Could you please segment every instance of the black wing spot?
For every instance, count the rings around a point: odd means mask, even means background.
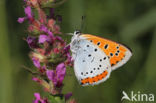
[[[86,46],[89,47],[89,45]]]
[[[96,69],[95,67],[94,70]]]
[[[107,49],[108,48],[108,44],[107,43],[104,47],[104,49]]]
[[[108,60],[110,58],[108,55]]]
[[[88,57],[91,57],[91,54],[89,54]]]
[[[100,68],[102,65],[99,65]]]
[[[113,56],[113,53],[110,53],[110,56]]]
[[[115,48],[119,49],[119,46],[118,46]]]
[[[93,73],[93,71],[90,71],[90,73]]]
[[[85,62],[85,60],[82,61]]]
[[[90,42],[93,42],[91,39]]]
[[[102,59],[106,60],[106,57],[105,57]]]
[[[96,68],[99,70],[101,68]]]
[[[111,66],[114,66],[116,64],[111,64]]]
[[[102,60],[103,59],[100,59],[100,63]]]
[[[88,74],[88,72],[85,73]]]
[[[115,53],[116,56],[118,56],[118,53]]]
[[[100,45],[100,42],[98,42],[97,45]]]
[[[97,50],[98,49],[94,49],[95,53]]]
[[[83,72],[81,72],[81,75],[83,75]]]
[[[121,51],[117,50],[118,53]]]

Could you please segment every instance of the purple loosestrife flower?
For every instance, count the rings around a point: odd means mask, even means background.
[[[34,93],[35,98],[37,98],[32,102],[35,103],[47,103],[49,102],[45,99],[43,99],[41,98],[39,93]]]
[[[25,11],[25,13],[28,18],[28,19],[32,19],[33,18],[31,10],[31,7],[29,6],[27,6],[24,11]]]
[[[19,17],[17,21],[20,23],[23,23],[26,18],[24,17]]]
[[[42,25],[40,26],[40,30],[46,33],[48,32],[48,28],[46,26]]]
[[[70,92],[66,94],[65,95],[65,100],[67,101],[72,95],[72,93]]]
[[[59,87],[63,86],[62,85],[62,83],[64,79],[66,72],[66,68],[64,63],[60,63],[56,68],[56,71],[52,70],[47,70],[46,74],[47,74],[48,79],[52,81],[54,84],[54,86]]]
[[[37,43],[37,38],[36,37],[28,36],[26,41],[27,41],[28,44],[30,48],[38,48],[39,47]]]
[[[32,80],[36,82],[44,88],[45,92],[48,92],[50,96],[53,96],[60,97],[56,99],[64,100],[68,102],[67,100],[72,96],[72,93],[65,94],[62,94],[63,82],[64,79],[66,74],[66,66],[71,66],[73,62],[72,62],[69,49],[70,49],[70,45],[66,46],[66,42],[57,34],[62,34],[61,30],[60,32],[60,27],[57,23],[62,21],[62,17],[59,15],[55,15],[54,13],[54,9],[46,8],[52,11],[51,12],[48,16],[44,8],[45,7],[49,5],[48,3],[55,3],[56,0],[24,0],[25,6],[24,10],[25,14],[25,17],[19,17],[17,21],[22,24],[26,19],[28,21],[29,25],[27,28],[29,35],[26,40],[28,44],[32,51],[31,51],[29,56],[32,60],[33,63],[36,68],[36,71],[31,73],[35,76]],[[42,98],[39,93],[34,93],[35,99],[32,103],[49,103],[47,99],[46,98]],[[49,102],[53,102],[53,98],[49,98]],[[36,15],[34,17],[34,14],[38,14]],[[74,100],[70,102],[74,102]]]
[[[38,59],[33,57],[32,60],[34,65],[38,68],[40,68],[40,66],[41,68],[40,63]]]
[[[47,41],[48,42],[52,41],[51,40],[47,35],[41,34],[39,37],[39,41],[37,42],[42,43],[43,43]]]
[[[40,26],[40,30],[44,32],[45,33],[47,33],[52,39],[54,37],[53,33],[49,30],[48,29],[46,26],[42,25]]]
[[[72,66],[73,64],[72,58],[70,54],[70,50],[69,52],[70,48],[70,45],[66,45],[68,46],[64,47],[64,54],[65,54],[67,58],[66,63],[67,65]]]

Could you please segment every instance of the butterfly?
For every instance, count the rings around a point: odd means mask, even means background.
[[[132,55],[132,53],[130,49],[125,46],[121,44],[107,39],[92,35],[88,34],[83,34],[79,31],[75,31],[71,40],[70,45],[70,49],[72,53],[72,58],[74,61],[74,71],[76,76],[78,80],[82,86],[95,85],[96,85],[105,81],[110,77],[111,72],[124,64],[129,60]]]

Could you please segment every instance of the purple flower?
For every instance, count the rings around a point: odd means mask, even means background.
[[[39,36],[39,43],[44,43],[46,41],[50,42],[50,38],[46,35],[42,34]]]
[[[42,25],[40,26],[40,30],[46,33],[48,32],[48,28],[46,26]]]
[[[64,79],[66,72],[66,68],[64,63],[60,63],[56,68],[57,80],[58,78],[59,83],[62,83]]]
[[[47,70],[46,73],[47,76],[50,81],[51,79],[55,86],[56,84],[57,86],[57,79],[56,74],[54,70]]]
[[[67,62],[68,64],[72,64],[72,58],[69,51],[70,49],[70,45],[68,45],[64,48],[64,52],[67,57]]]
[[[70,93],[65,94],[65,100],[67,101],[72,95],[71,91]]]
[[[50,18],[54,18],[54,8],[50,8]]]
[[[49,30],[48,29],[46,26],[42,25],[40,26],[40,30],[46,33],[52,38],[54,37],[52,32]]]
[[[23,23],[26,18],[24,17],[19,17],[17,21],[20,23]]]
[[[65,47],[64,48],[65,53],[68,53],[70,49],[70,45],[68,45]]]
[[[31,7],[29,6],[27,6],[24,11],[25,11],[26,16],[29,18],[33,18],[31,10]]]
[[[30,36],[28,36],[26,41],[27,41],[28,44],[30,48],[38,48],[37,42],[37,38]]]
[[[61,87],[62,85],[62,83],[64,79],[66,72],[66,68],[64,63],[60,63],[56,68],[56,72],[53,70],[47,70],[46,73],[49,80],[53,80],[52,81],[56,87]]]
[[[39,60],[35,58],[32,58],[33,64],[38,68],[42,67],[41,66]]]
[[[32,102],[35,103],[47,103],[47,101],[41,98],[39,93],[34,93],[35,98],[37,98]]]
[[[60,41],[63,42],[63,39],[59,36],[55,36],[55,39]]]
[[[52,32],[48,30],[47,34],[51,37],[53,38],[54,37]]]

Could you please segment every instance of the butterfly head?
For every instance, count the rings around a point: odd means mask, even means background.
[[[81,34],[81,32],[77,30],[75,32],[74,30],[73,36],[71,41],[78,40],[78,39]]]
[[[75,31],[74,32],[71,40],[70,47],[71,51],[73,52],[77,50],[79,48],[77,48],[79,44],[79,43],[81,32],[77,30]]]
[[[77,30],[75,31],[74,32],[74,36],[78,35],[76,36],[78,36],[82,33],[81,32]]]

